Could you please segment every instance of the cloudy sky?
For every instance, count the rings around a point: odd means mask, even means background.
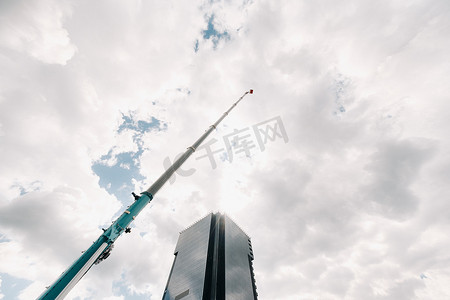
[[[71,299],[161,299],[179,232],[211,211],[226,212],[251,236],[255,255],[256,285],[261,299],[450,299],[450,261],[450,139],[450,4],[449,0],[385,1],[280,1],[258,0],[200,1],[119,1],[1,0],[0,5],[0,299],[34,299],[70,265],[133,200],[129,193],[144,191],[186,147],[190,146],[224,111],[246,91],[254,88],[255,94],[247,96],[191,158],[136,219],[131,233],[119,238],[110,257],[90,271],[66,298]]]

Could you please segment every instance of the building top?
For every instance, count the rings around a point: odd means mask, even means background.
[[[212,210],[210,213],[205,216],[202,217],[184,229],[179,232],[180,234],[184,232],[195,225],[196,224],[200,221],[204,219],[206,217],[213,214],[216,214],[223,215],[230,219],[242,232],[246,235],[248,239],[252,239],[250,237],[245,230],[244,230],[236,223],[234,219],[227,214],[226,213],[222,213],[219,211],[218,211],[215,213]]]

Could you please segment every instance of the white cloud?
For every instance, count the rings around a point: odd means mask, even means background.
[[[0,291],[0,299],[3,299],[4,297],[4,296]],[[0,276],[0,278],[0,290],[1,292],[1,288],[2,280]]]
[[[71,7],[64,2],[50,1],[5,1],[2,5],[1,15],[0,44],[15,51],[19,51],[27,54],[45,63],[65,65],[73,56],[76,51],[76,47],[71,43],[68,32],[64,27],[64,22],[71,12]]]
[[[112,160],[115,154],[138,150],[131,131],[116,132],[124,114],[132,112],[137,121],[154,117],[168,125],[166,130],[146,132],[142,137],[144,153],[139,158],[140,172],[147,180],[130,179],[138,192],[144,190],[164,171],[163,160],[172,159],[190,144],[245,91],[252,87],[256,94],[247,96],[213,134],[218,141],[213,147],[225,147],[221,138],[234,131],[280,116],[290,141],[286,143],[280,138],[268,143],[264,151],[255,146],[251,158],[236,154],[231,163],[216,158],[217,168],[213,169],[208,159],[195,159],[204,154],[198,150],[182,168],[196,170],[190,177],[177,176],[174,184],[168,183],[136,220],[131,234],[120,237],[109,259],[92,269],[67,298],[126,299],[129,294],[154,299],[161,297],[171,265],[178,232],[211,211],[225,210],[252,238],[257,286],[261,298],[274,299],[322,298],[329,299],[448,299],[448,242],[446,237],[449,230],[448,205],[450,169],[448,101],[449,6],[446,1],[386,2],[361,1],[317,2],[267,1],[171,2],[153,3],[136,1],[80,2],[4,2],[0,13],[4,24],[0,30],[0,168],[0,232],[8,241],[2,242],[0,271],[33,282],[19,295],[23,299],[34,298],[100,234],[99,226],[107,226],[122,203],[102,189],[90,166],[112,149]],[[215,30],[230,35],[216,44],[202,38],[211,14]]]

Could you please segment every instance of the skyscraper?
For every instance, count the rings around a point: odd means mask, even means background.
[[[218,213],[211,213],[181,232],[174,252],[175,256],[162,300],[257,300],[257,295],[252,262],[254,258],[250,238],[226,215]]]

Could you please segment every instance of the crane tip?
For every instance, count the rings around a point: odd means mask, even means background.
[[[253,89],[250,89],[249,92],[251,94],[253,94]]]

